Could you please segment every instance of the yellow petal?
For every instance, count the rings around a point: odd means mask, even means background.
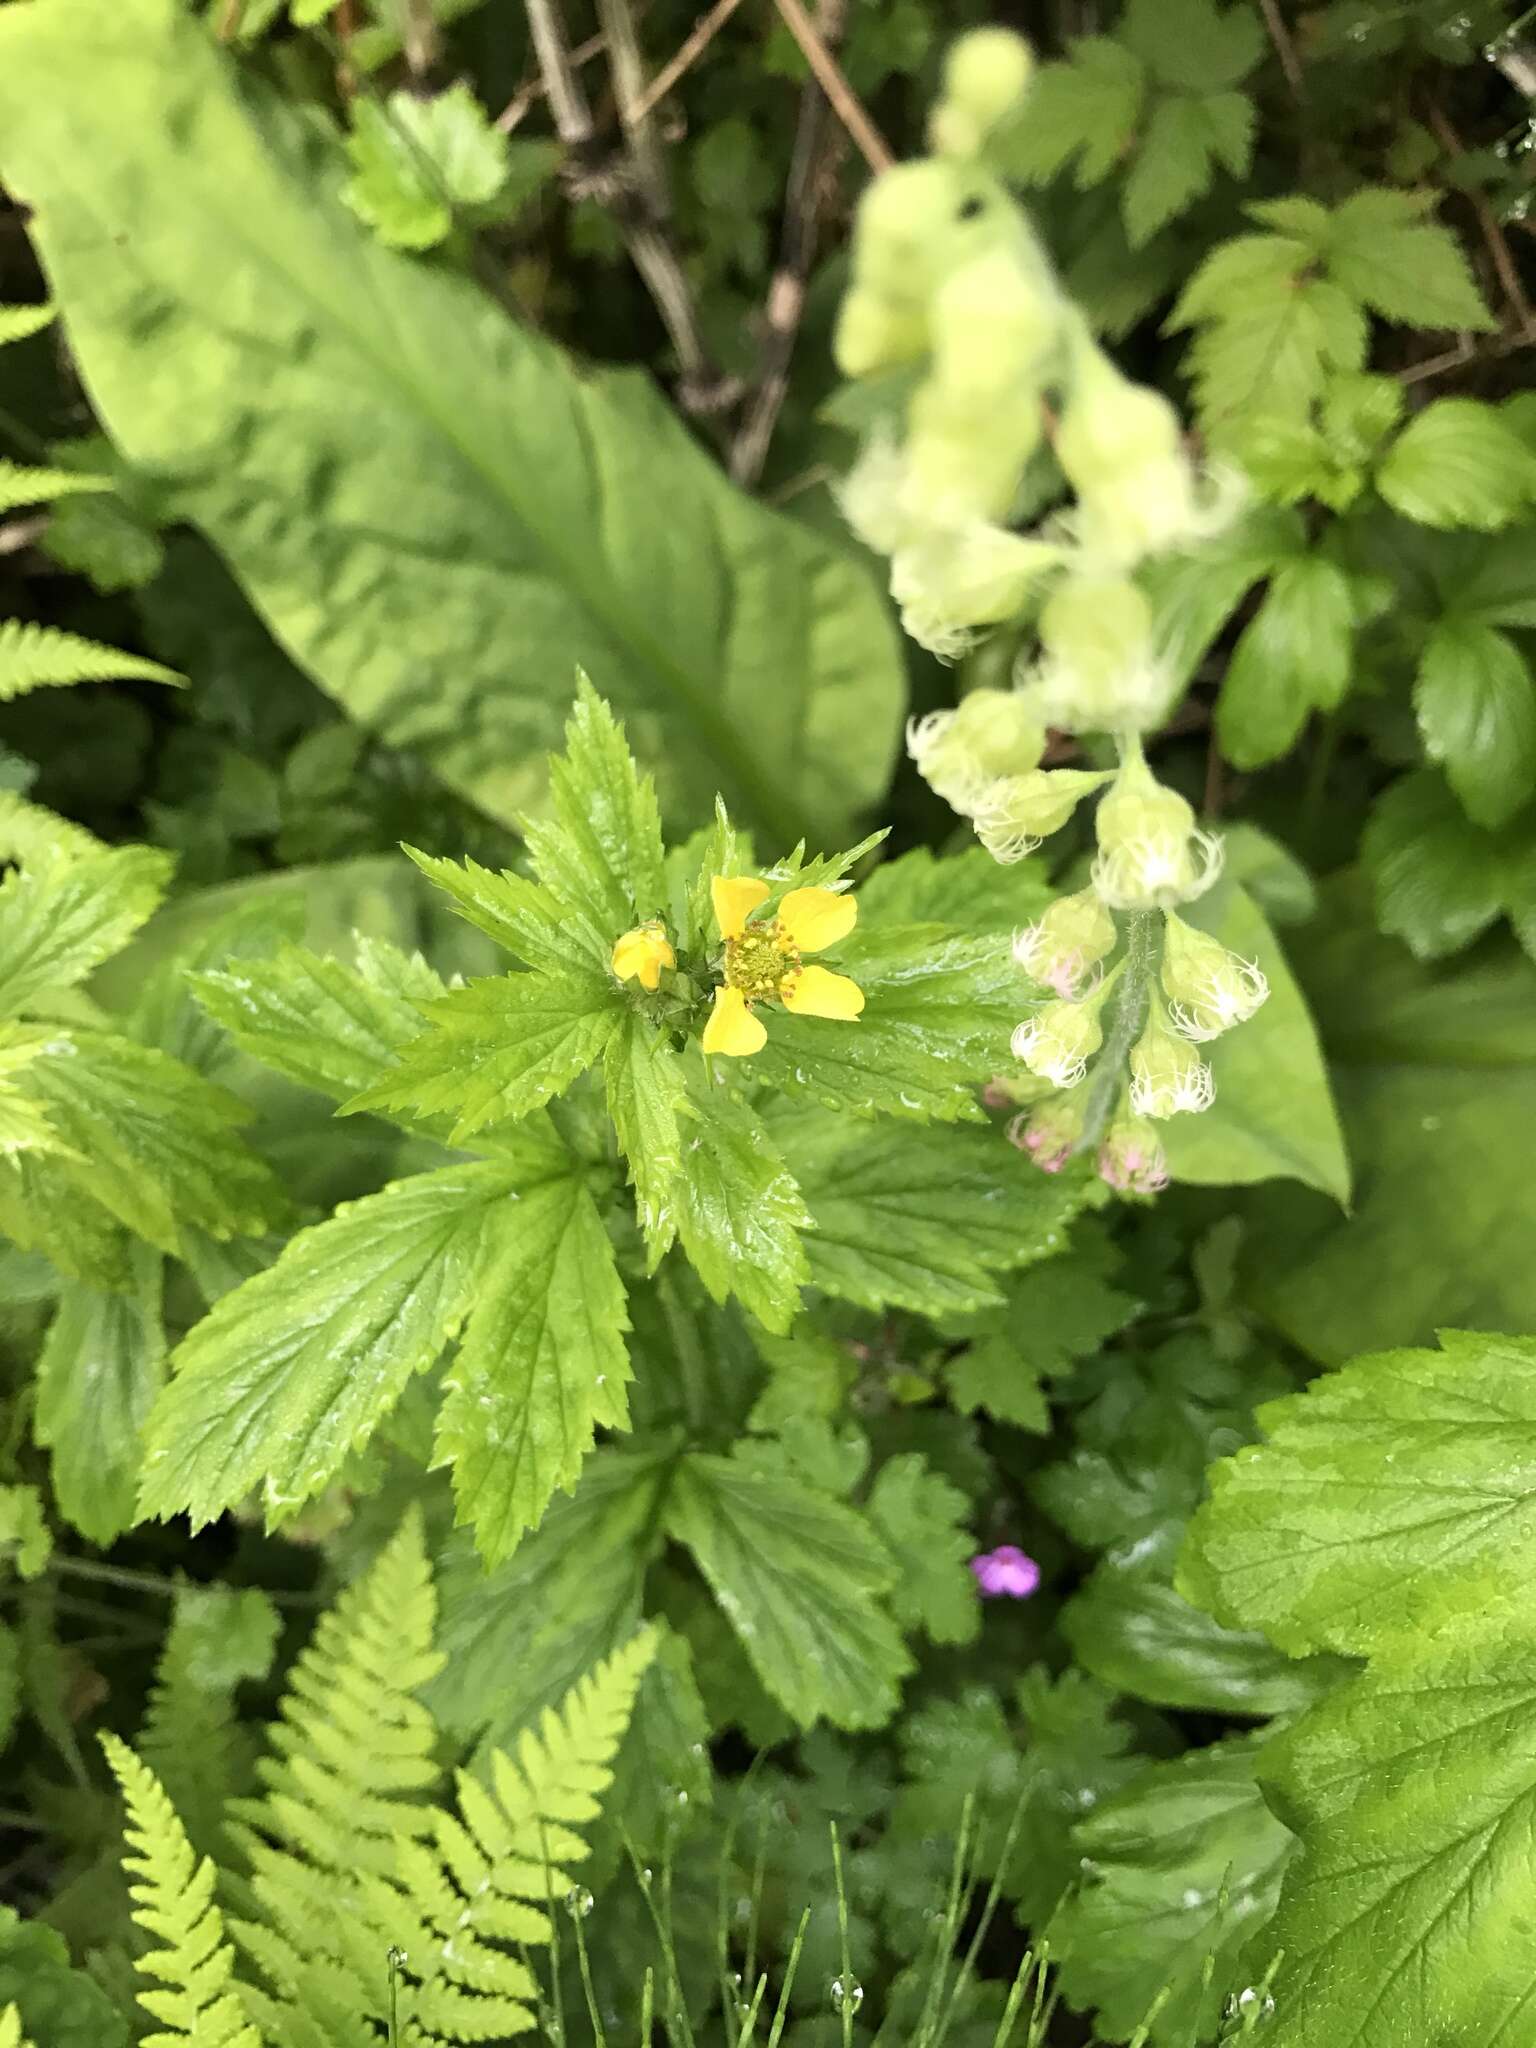
[[[658,988],[661,970],[675,967],[675,952],[658,922],[632,929],[615,942],[611,957],[611,970],[620,980],[637,979],[643,988],[653,992]]]
[[[702,1035],[702,1044],[704,1052],[734,1057],[749,1057],[762,1049],[768,1036],[763,1024],[748,1008],[743,993],[738,989],[722,986],[715,989],[713,1008]]]
[[[821,951],[847,936],[857,921],[857,903],[852,895],[818,887],[807,887],[791,891],[783,898],[778,910],[778,917],[792,943],[801,954]]]
[[[770,893],[768,884],[759,878],[715,876],[710,885],[715,916],[721,936],[726,939],[739,937],[743,931],[747,917]]]
[[[859,1016],[865,1005],[864,993],[853,980],[816,965],[811,965],[802,969],[780,993],[784,1007],[795,1013],[837,1020],[851,1020]]]

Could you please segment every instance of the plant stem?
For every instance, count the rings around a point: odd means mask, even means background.
[[[1110,1120],[1122,1083],[1126,1060],[1145,1023],[1152,980],[1160,960],[1163,922],[1160,911],[1130,912],[1125,925],[1126,951],[1110,1014],[1110,1028],[1089,1084],[1082,1132],[1073,1148],[1074,1154],[1096,1149]]]

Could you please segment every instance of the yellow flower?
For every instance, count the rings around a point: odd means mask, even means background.
[[[711,886],[715,916],[724,944],[724,983],[715,989],[713,1010],[703,1033],[703,1051],[744,1058],[759,1052],[767,1039],[766,1029],[751,1007],[758,1002],[777,1001],[793,1013],[847,1021],[858,1017],[864,1006],[864,994],[851,979],[816,965],[803,966],[802,955],[822,951],[848,935],[857,920],[857,904],[850,895],[819,887],[798,888],[784,895],[773,918],[753,925],[747,919],[770,895],[769,884],[757,878],[716,876]]]
[[[675,954],[660,920],[652,920],[623,934],[614,944],[611,959],[612,972],[621,980],[637,979],[644,990],[653,992],[658,988],[661,970],[675,968]]]

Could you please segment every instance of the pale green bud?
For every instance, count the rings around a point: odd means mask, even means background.
[[[1244,961],[1207,934],[1190,926],[1171,912],[1167,915],[1161,981],[1170,1002],[1173,1025],[1187,1038],[1202,1043],[1251,1018],[1269,994],[1267,979],[1256,964]]]
[[[1061,583],[1043,606],[1038,628],[1044,654],[1023,683],[1047,725],[1066,731],[1143,731],[1162,722],[1174,687],[1173,673],[1157,651],[1152,608],[1142,591],[1127,578],[1109,574],[1074,575]]]
[[[1063,550],[1055,544],[1026,539],[978,521],[953,530],[940,529],[898,550],[892,557],[890,584],[908,634],[941,659],[954,659],[970,645],[977,627],[999,623],[1019,613],[1036,581],[1061,562]]]
[[[1033,980],[1052,988],[1059,997],[1073,1001],[1081,994],[1086,976],[1113,950],[1117,935],[1115,921],[1092,888],[1055,900],[1035,923],[1015,933],[1013,955]]]
[[[969,693],[956,709],[934,712],[908,722],[907,748],[927,784],[957,811],[969,816],[994,782],[1003,777],[1035,768],[1043,753],[1047,736],[1016,692],[982,688]]]
[[[1211,1069],[1187,1040],[1172,1031],[1160,1003],[1154,1002],[1152,1014],[1130,1057],[1130,1104],[1135,1115],[1163,1120],[1179,1113],[1201,1113],[1210,1106],[1216,1089]]]
[[[1107,773],[1072,770],[1039,770],[1008,776],[993,784],[973,813],[977,834],[994,858],[1006,864],[1021,859],[1067,822],[1081,799],[1110,779]]]
[[[1020,108],[1034,70],[1033,54],[1026,41],[1004,28],[981,28],[964,35],[952,46],[945,64],[943,96],[929,118],[929,144],[937,154],[966,158],[977,156],[991,132]]]
[[[1132,910],[1168,909],[1202,895],[1219,874],[1223,850],[1220,840],[1196,827],[1193,810],[1181,796],[1154,780],[1138,744],[1128,749],[1112,788],[1099,807],[1095,826],[1099,851],[1093,866],[1093,885],[1111,907]]]
[[[1084,1127],[1084,1110],[1080,1100],[1066,1094],[1054,1094],[1013,1119],[1006,1130],[1009,1141],[1028,1154],[1037,1166],[1049,1173],[1059,1172],[1065,1167],[1082,1135]]]
[[[889,556],[918,537],[920,525],[906,509],[908,466],[904,453],[889,430],[877,430],[864,445],[853,467],[835,490],[839,507],[853,532],[873,551]]]
[[[1100,1011],[1110,983],[1107,979],[1095,992],[1080,1002],[1051,1001],[1017,1026],[1010,1041],[1013,1052],[1032,1074],[1060,1089],[1073,1089],[1084,1077],[1089,1059],[1102,1047]]]
[[[1168,1186],[1169,1173],[1166,1155],[1154,1125],[1144,1118],[1122,1110],[1112,1122],[1099,1151],[1097,1163],[1100,1177],[1120,1193],[1153,1194]]]

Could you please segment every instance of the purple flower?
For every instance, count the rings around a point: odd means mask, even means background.
[[[1034,1560],[1015,1545],[1002,1545],[990,1552],[977,1555],[970,1560],[970,1567],[976,1578],[983,1597],[1029,1598],[1037,1589],[1040,1581],[1040,1568]]]

